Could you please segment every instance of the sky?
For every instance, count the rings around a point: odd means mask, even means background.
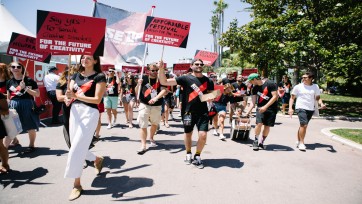
[[[147,12],[153,5],[156,6],[154,13],[155,17],[167,18],[191,23],[188,41],[187,48],[180,48],[165,46],[163,57],[164,61],[169,64],[175,63],[184,58],[192,58],[197,50],[203,50],[212,51],[213,38],[210,33],[211,29],[211,22],[212,10],[216,9],[213,4],[213,0],[98,0],[98,2],[126,10],[136,12]],[[36,14],[37,10],[42,10],[87,16],[91,16],[94,4],[93,0],[0,0],[8,11],[23,25],[36,36]],[[235,18],[239,21],[239,26],[243,25],[251,21],[250,13],[243,10],[250,5],[239,2],[241,0],[223,0],[229,5],[225,12],[225,23],[224,32],[228,29],[229,23]],[[162,50],[162,45],[149,44],[149,54],[146,59],[146,63],[155,62],[161,60]]]

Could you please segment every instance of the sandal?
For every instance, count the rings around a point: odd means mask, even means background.
[[[74,200],[80,197],[82,193],[83,190],[81,186],[79,187],[73,187],[73,188],[70,195],[69,194],[69,199],[68,197],[69,201],[70,201]]]
[[[168,128],[171,126],[167,123],[165,123],[165,127]]]
[[[10,144],[9,143],[9,148],[14,147],[20,145],[19,141],[16,137],[15,140],[14,138]]]
[[[5,174],[9,173],[10,169],[9,165],[4,165],[6,166],[1,166],[0,169],[0,176],[1,174]]]
[[[133,124],[131,124],[133,123],[129,124],[129,128],[133,128]]]

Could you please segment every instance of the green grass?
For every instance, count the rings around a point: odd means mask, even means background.
[[[357,143],[362,144],[362,129],[334,129],[330,131],[337,135],[347,139],[353,141]]]
[[[320,115],[323,116],[337,116],[358,117],[362,117],[362,99],[361,97],[357,97],[345,96],[337,95],[321,94],[322,101],[326,104],[327,108],[328,109],[322,110],[320,110]]]

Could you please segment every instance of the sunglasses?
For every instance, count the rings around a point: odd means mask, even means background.
[[[150,72],[157,72],[159,70],[150,70]]]
[[[194,63],[195,66],[204,66],[204,64],[202,63]]]
[[[309,77],[301,77],[304,79],[311,78]]]
[[[13,69],[21,69],[21,66],[20,65],[16,66],[11,65],[13,66],[10,67]]]
[[[209,78],[217,78],[217,76],[212,76]]]
[[[108,71],[108,73],[113,73],[115,71]]]

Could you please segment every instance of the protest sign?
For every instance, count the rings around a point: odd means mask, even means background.
[[[149,16],[147,16],[143,37],[143,41],[147,43],[159,44],[164,45],[186,48],[190,27],[190,23],[186,22],[168,19]]]
[[[242,75],[243,77],[247,77],[251,74],[254,73],[258,73],[258,69],[256,68],[247,68],[249,69],[244,68],[242,71]]]
[[[215,101],[219,101],[220,98],[224,91],[224,86],[222,85],[218,85],[214,84],[214,90],[219,90],[220,94],[215,98]]]
[[[139,73],[139,71],[140,71],[142,67],[140,66],[124,66],[123,64],[122,68],[122,72],[126,73],[128,72],[135,73]]]
[[[36,48],[36,38],[29,36],[13,32],[10,40],[7,52],[7,55],[19,57],[28,59],[41,62],[49,63],[51,58],[51,54],[46,52],[37,51]]]
[[[151,15],[151,10],[146,13],[141,13],[128,11],[104,4],[96,1],[95,4],[93,16],[107,19],[104,54],[101,60],[102,63],[117,64],[141,65],[142,63],[145,48],[145,44],[142,40],[144,30],[144,26],[146,21],[147,16]]]
[[[212,66],[218,57],[218,53],[212,52],[201,50],[197,50],[195,54],[194,60],[195,59],[201,59],[205,65],[210,66]]]
[[[173,64],[173,73],[177,75],[181,75],[187,73],[188,70],[190,69],[191,65],[190,63],[181,63],[177,64]]]
[[[37,28],[36,49],[39,51],[44,51],[49,52],[55,55],[81,54],[102,56],[104,51],[104,42],[105,36],[106,20],[104,19],[82,16],[38,10],[37,13]]]

